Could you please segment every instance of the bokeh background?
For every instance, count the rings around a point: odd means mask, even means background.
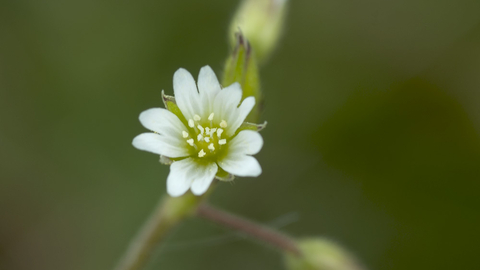
[[[322,236],[336,241],[354,253],[369,269],[478,269],[480,166],[480,0],[416,0],[394,1],[368,0],[291,0],[286,28],[280,45],[268,63],[260,69],[266,105],[263,117],[270,124],[263,134],[266,144],[258,157],[263,167],[262,177],[238,179],[232,184],[221,183],[211,198],[212,203],[222,208],[271,225],[297,237]],[[154,155],[134,149],[130,144],[134,136],[144,131],[138,120],[139,113],[148,108],[162,106],[160,90],[172,94],[172,75],[180,67],[188,68],[196,77],[201,66],[208,64],[220,75],[228,52],[226,29],[239,1],[210,0],[206,1],[2,0],[0,4],[0,269],[81,270],[112,269],[135,233],[164,193],[168,167],[160,165]],[[282,255],[270,247],[249,240],[203,220],[189,219],[171,234],[147,269],[283,269]]]

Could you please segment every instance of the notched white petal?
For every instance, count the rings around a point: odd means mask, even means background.
[[[197,177],[194,181],[191,186],[191,189],[192,193],[198,196],[204,194],[208,189],[214,179],[216,174],[218,170],[218,165],[213,162],[206,164],[199,164],[197,168],[198,172],[198,176]]]
[[[177,116],[171,112],[165,109],[161,108],[154,108],[143,111],[140,115],[139,119],[143,126],[148,129],[159,133],[163,135],[174,137],[179,137],[186,128]]]
[[[232,155],[230,154],[222,160],[218,162],[219,166],[227,172],[237,176],[248,177],[255,177],[259,176],[262,172],[261,166],[255,158],[251,156],[243,155]]]
[[[230,132],[226,134],[229,136],[233,135],[236,131],[242,124],[255,105],[255,98],[253,97],[247,97],[247,98],[243,100],[242,104],[236,110],[236,116],[234,120],[230,123],[229,124],[231,125],[229,131]]]
[[[205,66],[201,68],[198,79],[198,87],[203,106],[205,107],[204,113],[207,114],[203,116],[208,116],[208,114],[212,112],[214,100],[216,96],[221,90],[220,84],[213,70],[209,66]]]
[[[173,85],[174,89],[175,99],[179,108],[182,112],[186,119],[193,119],[194,115],[198,113],[202,115],[202,103],[196,87],[195,81],[191,74],[187,70],[180,68],[175,72],[173,81]]]
[[[170,173],[167,179],[167,191],[171,196],[175,197],[183,195],[190,187],[193,194],[198,195],[205,193],[213,180],[218,170],[218,166],[214,162],[206,163],[201,163],[197,162],[192,158],[188,158],[174,162],[171,166]]]
[[[263,146],[263,138],[258,132],[250,130],[243,130],[238,133],[238,135],[233,138],[228,144],[229,148],[229,153],[240,154],[255,155],[260,151]]]
[[[192,158],[187,158],[182,160],[174,162],[170,167],[170,172],[167,178],[167,191],[170,196],[177,197],[183,195],[190,187],[192,183],[196,178],[195,167],[196,169],[196,164]]]
[[[181,140],[177,142],[176,140],[159,134],[151,133],[144,133],[139,135],[134,138],[132,143],[134,147],[138,149],[173,158],[184,157],[190,155],[189,150],[187,147],[186,142]]]
[[[241,100],[242,95],[242,91],[239,83],[235,83],[223,89],[219,92],[215,98],[214,104],[214,108],[215,118],[219,120],[224,120],[227,125],[228,129],[230,129],[231,125],[237,117],[237,108]]]

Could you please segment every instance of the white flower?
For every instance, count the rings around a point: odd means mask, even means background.
[[[193,76],[186,70],[181,68],[175,72],[173,82],[176,103],[182,114],[178,116],[167,109],[159,108],[152,108],[141,113],[139,118],[144,127],[155,132],[141,134],[134,138],[133,145],[137,148],[174,159],[167,180],[167,192],[172,196],[180,196],[190,189],[196,196],[205,193],[220,168],[233,175],[255,177],[261,174],[262,170],[257,160],[251,156],[258,153],[263,145],[263,139],[258,132],[251,130],[237,130],[255,105],[255,97],[246,97],[240,105],[242,97],[242,90],[240,85],[236,83],[222,89],[213,71],[208,65],[200,70],[198,81],[198,91]]]

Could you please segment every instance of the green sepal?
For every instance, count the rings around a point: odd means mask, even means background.
[[[240,31],[235,34],[236,40],[236,45],[226,62],[223,80],[222,82],[223,86],[228,86],[236,82],[240,83],[243,91],[242,100],[251,96],[255,97],[256,102],[255,106],[247,117],[246,121],[253,122],[257,122],[259,117],[260,110],[261,98],[260,83],[258,67],[256,59],[249,42],[248,42]]]
[[[219,166],[218,171],[215,177],[215,178],[221,181],[227,181],[225,182],[233,181],[235,177],[235,176],[227,172],[220,167]]]
[[[171,165],[173,162],[173,160],[168,157],[161,155],[160,156],[160,160],[159,160],[161,164],[166,165]]]
[[[188,126],[188,122],[181,111],[176,103],[175,98],[174,96],[165,95],[164,90],[162,90],[162,99],[166,109],[168,110],[177,116],[182,122],[185,126]]]
[[[168,109],[168,103],[172,103],[176,105],[176,101],[174,96],[170,96],[165,94],[163,89],[161,93],[162,95],[162,99],[164,104],[167,109]]]
[[[263,130],[267,125],[267,121],[265,121],[265,122],[261,124],[257,124],[248,122],[244,122],[237,130],[237,132],[244,130],[251,130],[259,132]]]

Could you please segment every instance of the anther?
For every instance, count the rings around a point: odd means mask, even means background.
[[[210,137],[204,137],[205,142],[209,143],[210,141]]]
[[[192,139],[190,139],[186,141],[189,145],[194,146],[194,140]]]
[[[205,128],[205,133],[206,135],[210,135],[210,128],[208,127]]]
[[[199,115],[195,114],[193,118],[195,121],[200,121],[201,119],[201,117]]]
[[[182,134],[183,138],[188,138],[189,135],[188,132],[184,131],[182,131]]]
[[[197,141],[199,141],[199,142],[203,140],[203,135],[202,134],[198,134],[197,137]]]
[[[220,127],[225,128],[227,127],[227,122],[224,120],[223,119],[220,123]]]
[[[212,142],[208,147],[209,150],[214,151],[215,149],[214,145]]]
[[[201,132],[202,135],[204,133],[204,129],[201,125],[197,125],[197,127]]]
[[[188,122],[189,127],[193,128],[194,127],[194,123],[193,119],[189,119]]]
[[[224,130],[220,128],[217,130],[217,137],[220,138],[222,133],[223,133]]]
[[[202,157],[206,155],[205,151],[202,149],[201,149],[198,154],[198,157]]]
[[[208,120],[211,121],[212,121],[214,116],[214,113],[213,112],[209,115]]]
[[[227,142],[227,140],[226,139],[222,139],[217,142],[221,145],[225,145]]]

